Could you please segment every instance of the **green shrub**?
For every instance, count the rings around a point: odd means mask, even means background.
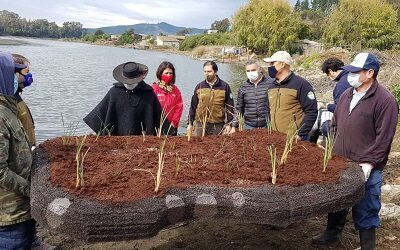
[[[325,23],[323,35],[323,40],[328,43],[339,46],[340,45],[352,45],[361,48],[374,48],[382,50],[390,48],[399,40],[399,30],[397,20],[397,13],[393,6],[389,4],[384,0],[341,0],[338,6],[333,11]]]
[[[213,34],[201,34],[197,35],[187,36],[184,41],[180,43],[179,50],[186,51],[191,50],[201,45],[205,46],[208,45],[234,45],[232,41],[232,37],[231,33],[217,33]]]
[[[392,88],[392,92],[396,99],[399,105],[400,103],[400,84],[395,84]]]
[[[305,69],[306,70],[310,69],[310,67],[321,59],[321,55],[320,57],[319,53],[315,53],[305,58],[303,62],[301,63],[301,67]]]

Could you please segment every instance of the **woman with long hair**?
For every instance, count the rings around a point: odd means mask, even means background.
[[[172,63],[167,61],[163,61],[159,66],[156,72],[156,76],[158,80],[152,84],[153,90],[157,97],[160,103],[163,110],[164,115],[168,121],[171,125],[170,129],[168,134],[173,135],[177,135],[180,120],[182,115],[183,109],[183,102],[180,90],[175,84],[176,76],[174,67]],[[165,117],[161,117],[162,120]]]

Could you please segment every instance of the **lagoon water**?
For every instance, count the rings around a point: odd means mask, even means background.
[[[149,85],[156,80],[155,72],[161,61],[167,60],[172,62],[176,68],[177,78],[176,82],[182,93],[184,101],[184,112],[181,120],[180,133],[185,132],[185,126],[191,97],[196,84],[203,79],[202,66],[204,62],[180,55],[150,51],[91,45],[76,43],[35,39],[29,39],[11,38],[21,40],[28,43],[21,45],[6,45],[0,46],[0,50],[21,54],[27,57],[31,62],[31,70],[35,82],[22,93],[22,97],[29,107],[34,118],[38,143],[51,138],[64,135],[64,129],[76,128],[75,133],[77,135],[92,133],[91,129],[83,122],[82,118],[91,111],[104,96],[115,81],[112,76],[112,72],[115,66],[127,61],[134,61],[142,63],[149,67],[149,72],[145,80]],[[245,77],[244,68],[236,65],[218,63],[220,78],[230,83],[234,94]],[[62,116],[65,122],[63,126]]]

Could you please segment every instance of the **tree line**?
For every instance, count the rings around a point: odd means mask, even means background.
[[[17,14],[3,9],[0,13],[0,35],[23,36],[29,37],[50,38],[81,38],[84,31],[81,23],[77,22],[64,22],[61,28],[54,22],[49,22],[48,20],[44,19],[29,20],[22,18]]]
[[[235,15],[232,20],[233,24],[232,32],[236,43],[262,53],[271,53],[278,50],[287,50],[293,53],[299,51],[300,47],[296,45],[296,41],[303,39],[311,39],[335,46],[351,46],[356,49],[372,48],[381,49],[389,49],[400,44],[400,34],[398,14],[400,4],[398,0],[311,0],[298,0],[293,8],[286,0],[250,0],[248,4],[242,7]]]
[[[318,41],[333,46],[350,46],[356,49],[374,48],[379,49],[400,48],[400,23],[399,18],[400,0],[298,0],[293,7],[287,0],[251,0],[235,13],[232,20],[227,19],[217,20],[212,23],[210,28],[219,32],[212,35],[203,34],[195,36],[188,36],[180,46],[181,50],[188,50],[200,45],[235,45],[247,47],[258,53],[271,53],[278,50],[286,50],[292,53],[301,52],[301,47],[297,42],[302,39],[308,39]],[[61,28],[54,22],[50,22],[45,19],[29,20],[20,17],[15,13],[4,10],[0,12],[0,35],[7,35],[56,38],[82,38],[87,41],[106,39],[110,36],[102,33],[85,36],[85,31],[79,22],[65,22]],[[132,30],[128,30],[121,37],[121,43],[133,43],[139,39]],[[190,33],[190,29],[183,29],[177,33],[184,35]]]

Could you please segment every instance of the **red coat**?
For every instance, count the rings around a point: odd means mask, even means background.
[[[160,88],[157,83],[153,83],[152,86],[153,90],[157,97],[163,109],[167,113],[167,117],[168,121],[172,124],[173,127],[178,128],[180,119],[181,119],[182,114],[183,110],[183,102],[180,90],[178,88],[176,85],[173,85],[173,90],[169,93]]]

